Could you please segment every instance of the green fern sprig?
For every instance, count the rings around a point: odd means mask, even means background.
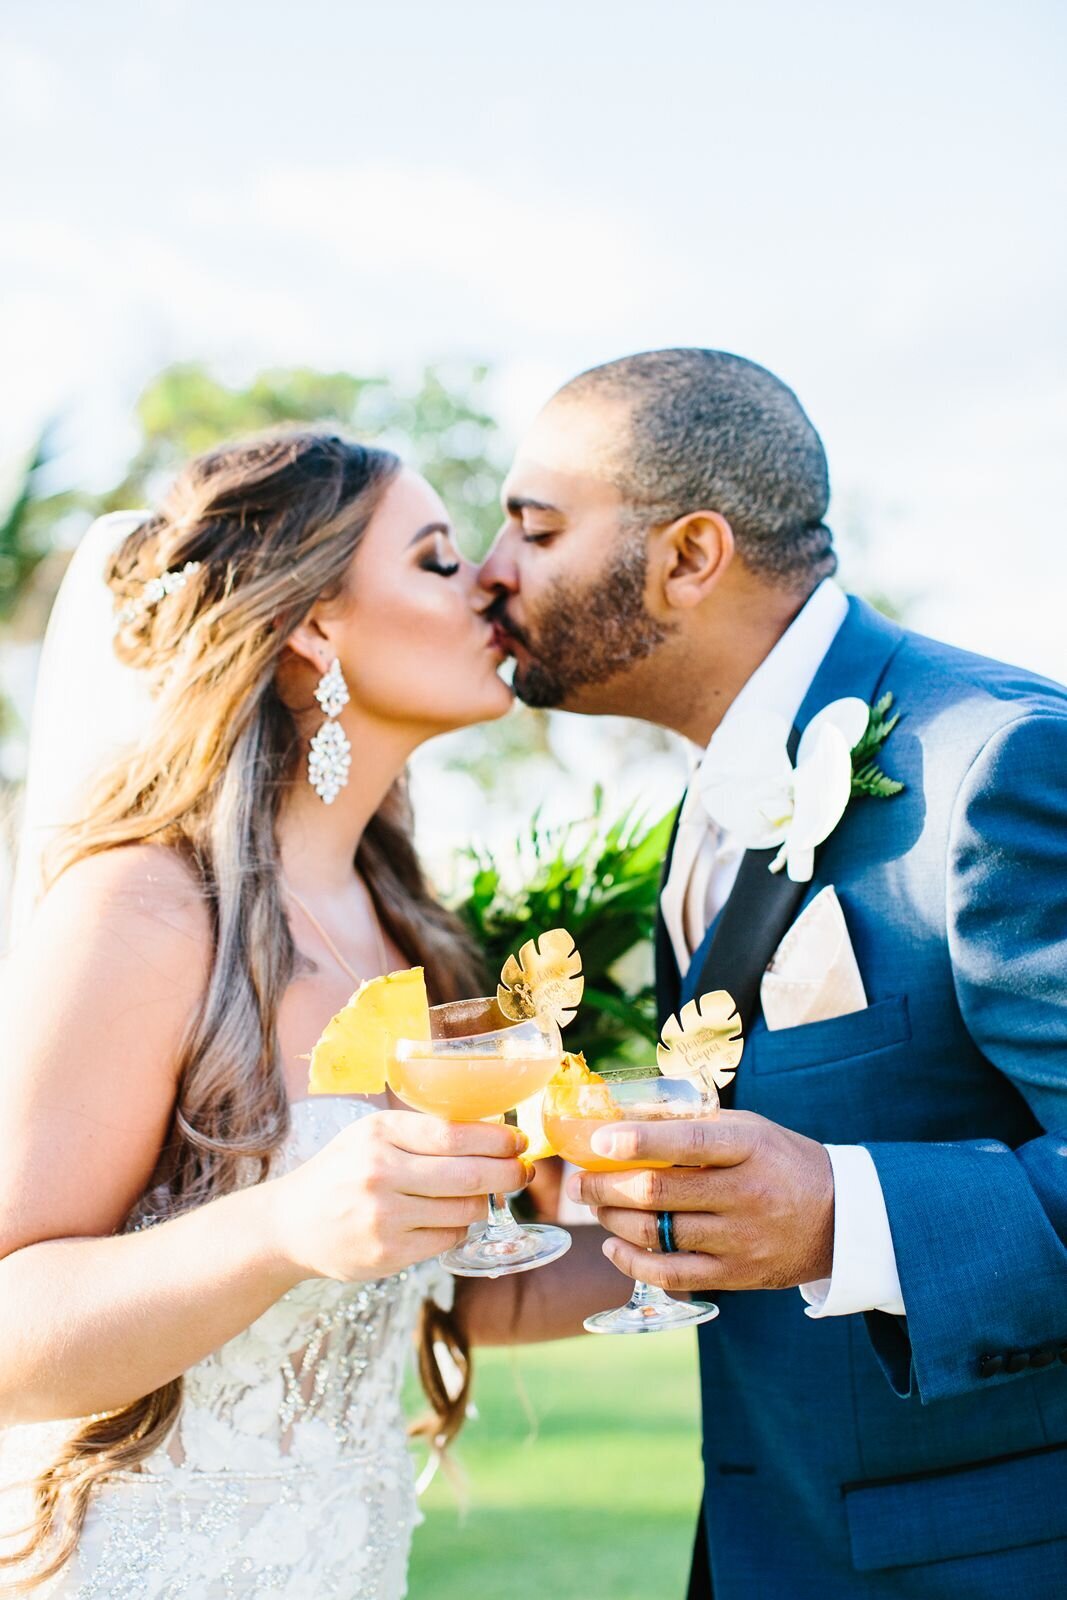
[[[852,796],[866,796],[874,798],[889,798],[903,791],[904,784],[888,776],[874,758],[898,724],[901,715],[898,711],[889,716],[893,702],[893,693],[887,692],[870,710],[868,725],[863,735],[851,753],[853,771],[851,791]]]

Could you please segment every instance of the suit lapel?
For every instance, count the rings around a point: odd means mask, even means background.
[[[883,689],[883,680],[892,658],[905,638],[905,631],[857,596],[850,596],[848,613],[820,666],[797,715],[796,725],[802,731],[818,711],[834,700],[846,696],[853,696],[872,703]]]
[[[773,873],[768,869],[777,853],[775,849],[746,851],[732,890],[716,922],[702,962],[698,951],[682,988],[681,999],[687,1001],[711,990],[725,989],[732,995],[742,1021],[744,1035],[748,1037],[759,1006],[759,990],[763,972],[792,921],[809,885],[791,881],[784,872]],[[729,1105],[732,1098],[732,1083],[721,1091],[722,1104]]]
[[[680,977],[671,941],[664,919],[661,906],[662,894],[670,873],[681,813],[679,805],[667,850],[657,903],[657,911],[655,931],[655,983],[658,1020],[661,1026],[678,1008],[680,1001]]]
[[[680,989],[683,1003],[714,989],[724,989],[734,998],[746,1038],[757,1013],[762,974],[793,919],[808,885],[791,881],[784,870],[774,873],[770,869],[778,848],[745,851],[735,881],[702,949],[697,951]],[[791,761],[795,759],[800,737],[797,728],[792,728],[787,746]],[[721,1103],[729,1105],[732,1099],[732,1082],[721,1091]]]
[[[683,984],[680,980],[661,915],[657,927],[657,992],[661,1022],[682,1003],[711,990],[725,988],[734,996],[747,1037],[758,1014],[761,977],[812,884],[791,882],[786,874],[768,871],[776,850],[746,851],[731,892],[719,914],[703,949],[697,952]],[[789,748],[794,756],[798,734],[819,709],[846,694],[874,701],[892,657],[904,638],[904,631],[857,598],[851,596],[848,614],[823,661],[802,704]],[[722,1095],[723,1103],[730,1104],[732,1085]]]
[[[769,870],[777,849],[748,850],[742,859],[735,883],[715,922],[703,947],[695,953],[693,962],[681,985],[680,998],[683,1004],[713,989],[725,989],[733,996],[747,1034],[757,1011],[760,979],[770,959],[792,921],[809,885],[791,881],[784,871],[775,874]]]

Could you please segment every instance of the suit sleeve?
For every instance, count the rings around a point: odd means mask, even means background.
[[[958,1000],[966,1026],[980,1051],[1024,1096],[1044,1133],[1014,1150],[995,1138],[960,1143],[870,1144],[885,1199],[907,1319],[871,1313],[866,1321],[876,1351],[896,1392],[931,1403],[1067,1362],[1067,711],[1027,715],[998,730],[975,759],[961,787],[952,817],[946,886],[948,940]]]

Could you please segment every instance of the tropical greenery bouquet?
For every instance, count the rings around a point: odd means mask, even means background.
[[[542,827],[538,819],[505,857],[472,845],[464,854],[454,906],[483,951],[489,972],[498,973],[508,956],[532,936],[556,926],[571,932],[582,955],[585,985],[582,1007],[567,1034],[567,1048],[583,1052],[594,1066],[645,1061],[657,1037],[653,975],[652,948],[660,877],[673,821],[673,812],[653,823],[631,810],[609,824],[604,817],[603,794],[598,792],[594,815],[582,822],[551,828]]]

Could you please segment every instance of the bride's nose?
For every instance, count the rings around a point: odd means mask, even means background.
[[[491,597],[482,590],[479,583],[479,568],[475,563],[461,556],[460,561],[460,570],[457,577],[467,602],[476,613],[482,614],[490,603]]]

